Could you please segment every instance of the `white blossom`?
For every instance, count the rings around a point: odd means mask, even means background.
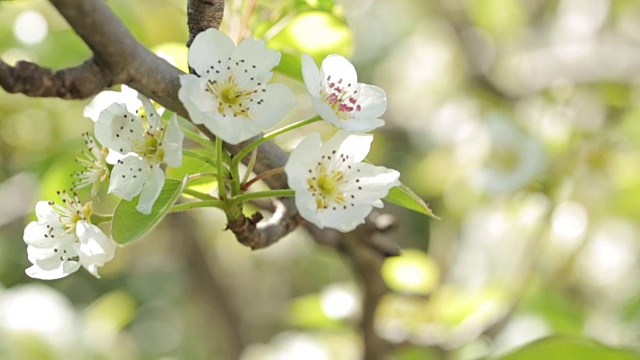
[[[369,135],[358,135],[340,131],[324,144],[320,145],[320,134],[313,133],[304,138],[291,154],[285,168],[290,188],[295,190],[295,203],[302,217],[320,227],[329,227],[345,232],[350,231],[363,222],[373,207],[383,207],[381,199],[387,195],[390,188],[400,185],[398,171],[362,162],[369,151],[373,137]]]
[[[315,109],[322,118],[338,127],[348,131],[363,132],[368,132],[385,124],[384,120],[379,118],[386,110],[386,93],[379,87],[357,82],[357,74],[353,65],[345,57],[338,55],[329,55],[323,60],[320,71],[312,58],[304,53],[302,57],[302,70],[303,78]]]
[[[131,113],[124,104],[114,103],[102,112],[95,126],[95,135],[102,144],[119,153],[128,155],[116,163],[111,172],[109,191],[127,201],[140,194],[136,209],[144,214],[149,214],[164,184],[165,176],[160,166],[164,163],[172,167],[180,167],[182,160],[182,144],[184,136],[178,124],[175,113],[166,125],[162,124],[160,117],[149,100],[139,94],[145,113]]]
[[[138,93],[136,90],[122,84],[120,91],[105,90],[99,93],[92,99],[90,103],[85,106],[83,112],[83,116],[89,118],[95,122],[97,121],[102,111],[103,111],[112,104],[117,103],[123,104],[129,112],[134,113],[143,108],[142,103],[138,98]],[[118,160],[120,160],[126,156],[115,151],[109,150],[106,158],[107,164],[116,164]]]
[[[272,76],[272,68],[279,64],[281,56],[279,52],[267,48],[264,41],[251,38],[244,39],[237,47],[229,37],[215,29],[209,29],[197,35],[189,50],[188,57],[189,65],[196,71],[197,75],[184,75],[180,76],[181,86],[178,95],[188,112],[192,121],[196,124],[202,124],[225,142],[236,144],[248,139],[275,125],[294,107],[296,102],[292,90],[281,84],[267,84]]]
[[[109,178],[110,172],[106,159],[109,149],[96,143],[95,139],[88,133],[83,133],[88,150],[83,152],[84,158],[80,157],[75,160],[86,169],[73,173],[72,176],[78,179],[74,183],[73,189],[76,190],[91,185],[91,193],[92,197],[96,197],[100,183],[105,181]]]
[[[97,227],[90,222],[91,206],[90,202],[83,206],[76,197],[72,198],[65,192],[59,193],[63,204],[59,205],[49,201],[39,201],[36,205],[37,220],[30,223],[25,227],[23,239],[27,245],[28,260],[34,265],[25,270],[29,277],[47,280],[62,278],[76,271],[82,266],[99,279],[98,269],[114,257],[116,244]]]

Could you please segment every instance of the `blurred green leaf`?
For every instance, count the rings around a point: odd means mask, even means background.
[[[289,309],[289,320],[294,326],[302,328],[332,328],[341,327],[341,322],[327,316],[322,307],[321,297],[317,294],[310,295],[304,296],[292,300]]]
[[[427,349],[429,348],[413,347],[407,347],[405,348],[401,348],[394,353],[395,359],[400,360],[434,360],[439,358],[435,350]]]
[[[400,256],[386,258],[381,270],[381,274],[386,284],[392,289],[401,292],[406,292],[426,295],[432,292],[440,281],[440,270],[436,262],[426,254],[418,250],[410,249],[405,249]]]
[[[287,54],[289,58],[284,56],[277,70],[287,75],[296,74],[295,78],[300,78],[300,70],[299,55],[305,52],[318,61],[330,54],[338,54],[349,57],[353,48],[351,31],[344,21],[330,13],[321,11],[308,11],[300,14],[294,18],[280,31],[268,41],[268,46]]]
[[[426,215],[435,219],[439,219],[422,199],[418,195],[405,185],[401,185],[396,187],[392,188],[387,196],[384,200],[400,206]]]
[[[293,54],[286,51],[282,51],[281,61],[280,61],[279,65],[275,67],[275,71],[277,71],[292,78],[302,82],[303,80],[302,76],[301,59],[300,55]]]
[[[136,208],[138,197],[136,197],[130,201],[121,200],[115,210],[111,228],[111,234],[114,241],[119,244],[126,244],[135,241],[150,231],[162,220],[181,193],[186,183],[186,178],[182,181],[175,179],[166,179],[164,186],[158,198],[154,204],[151,213],[147,215],[140,213]]]
[[[591,339],[584,337],[574,337],[555,336],[542,339],[531,343],[509,354],[497,358],[496,360],[528,360],[551,359],[574,360],[636,360],[640,358],[640,353],[635,352],[628,350],[616,349],[607,347]]]

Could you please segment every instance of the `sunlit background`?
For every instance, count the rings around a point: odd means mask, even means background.
[[[222,29],[236,39],[253,33],[284,54],[277,79],[296,90],[301,108],[284,120],[291,122],[313,114],[300,78],[298,58],[303,51],[319,59],[332,52],[351,57],[362,81],[383,87],[388,93],[387,126],[376,132],[370,161],[400,170],[401,180],[421,195],[443,220],[431,222],[421,215],[388,204],[383,210],[399,218],[399,229],[387,237],[403,249],[402,256],[386,260],[381,273],[390,290],[377,309],[375,331],[397,347],[393,360],[470,359],[501,356],[537,339],[556,334],[555,342],[526,359],[634,359],[608,347],[640,350],[640,91],[640,2],[632,0],[443,0],[259,1],[251,16],[242,0],[230,0]],[[224,228],[223,214],[214,210],[195,210],[187,223],[169,219],[138,243],[119,249],[98,280],[82,270],[62,280],[46,282],[29,279],[23,272],[29,265],[22,233],[39,199],[55,200],[55,190],[70,188],[74,159],[84,147],[80,133],[92,130],[92,121],[82,116],[88,100],[35,99],[0,92],[0,359],[227,359],[241,338],[241,359],[358,359],[362,350],[358,327],[362,290],[347,261],[337,251],[317,244],[301,229],[266,250],[252,252],[238,244]],[[47,1],[0,1],[0,56],[7,64],[26,59],[53,68],[78,65],[91,53]],[[187,38],[185,0],[108,0],[108,4],[142,43],[184,69]],[[206,247],[221,299],[232,308],[221,308],[193,290],[189,261],[181,251],[182,235],[198,237]],[[576,335],[593,339],[594,353],[578,353],[565,339]],[[117,199],[105,197],[94,205],[105,212],[113,208]],[[302,132],[280,138],[281,146],[290,148]],[[315,124],[311,128],[329,135],[333,129],[326,124]],[[232,312],[233,328],[219,325]]]

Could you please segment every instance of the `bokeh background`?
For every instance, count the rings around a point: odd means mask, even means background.
[[[284,121],[294,121],[314,114],[299,75],[299,53],[306,52],[319,59],[332,52],[351,57],[363,82],[375,84],[388,91],[387,126],[376,131],[370,161],[402,171],[401,180],[428,201],[441,220],[435,221],[391,204],[382,211],[398,217],[398,230],[387,237],[403,249],[402,256],[387,260],[381,270],[390,290],[378,307],[375,330],[395,347],[393,360],[498,358],[528,343],[528,352],[513,353],[509,359],[635,359],[630,350],[640,350],[640,91],[640,2],[632,0],[370,0],[334,1],[322,0],[248,1],[230,0],[222,29],[237,39],[253,33],[284,54],[276,79],[293,87],[301,106]],[[170,217],[143,240],[118,250],[117,257],[102,270],[100,281],[82,270],[62,280],[46,282],[29,279],[23,272],[29,265],[21,235],[38,199],[56,200],[55,190],[69,188],[75,159],[84,148],[80,133],[92,130],[92,122],[81,115],[88,100],[35,99],[0,92],[0,358],[12,359],[227,359],[241,338],[241,359],[356,359],[362,354],[357,322],[361,308],[359,280],[343,257],[333,249],[318,245],[301,229],[266,250],[250,252],[225,231],[221,212],[200,209],[176,221]],[[0,55],[4,61],[30,60],[53,69],[77,65],[91,53],[46,0],[0,1]],[[187,38],[185,0],[108,0],[108,4],[139,41],[184,68]],[[197,236],[210,262],[218,292],[208,297],[194,290],[190,259],[183,250],[184,236]],[[93,202],[98,210],[109,211],[117,200],[106,196]],[[288,149],[306,130],[278,139]],[[316,123],[311,129],[330,135],[332,127]],[[233,326],[222,326],[229,317]]]

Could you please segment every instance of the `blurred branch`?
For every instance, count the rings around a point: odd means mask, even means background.
[[[338,242],[338,248],[349,260],[355,274],[360,279],[363,295],[363,309],[360,327],[364,344],[364,360],[379,360],[388,359],[392,348],[388,342],[377,335],[375,331],[375,314],[379,301],[389,291],[381,276],[381,268],[385,258],[380,251],[371,245],[379,234],[387,232],[395,227],[395,222],[369,220],[364,224],[358,227],[355,231],[343,235],[342,241]],[[398,255],[397,247],[394,254]]]
[[[245,346],[245,342],[240,328],[241,318],[238,309],[234,306],[235,302],[231,299],[232,295],[224,285],[222,279],[212,270],[208,260],[208,251],[202,244],[203,239],[194,231],[196,227],[192,218],[183,213],[176,213],[166,219],[170,222],[169,228],[172,233],[173,243],[177,250],[182,256],[190,274],[191,286],[196,294],[200,296],[208,318],[206,322],[208,327],[219,325],[225,330],[226,338],[218,342],[219,345],[226,346],[228,352],[226,358],[233,359],[239,359]]]

